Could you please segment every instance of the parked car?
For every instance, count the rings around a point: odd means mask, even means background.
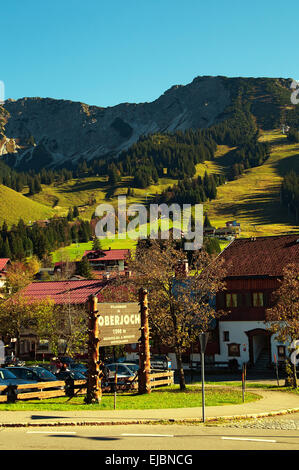
[[[79,369],[82,373],[87,371],[87,367],[83,364],[75,361],[73,358],[67,357],[61,356],[63,357],[58,357],[58,362],[59,360],[62,364],[66,364],[68,370],[75,370],[79,371]]]
[[[70,371],[79,372],[83,374],[87,374],[87,367],[83,364],[76,362],[71,358],[67,357],[61,357],[54,360],[52,360],[50,364],[48,366],[44,366],[55,375],[59,372],[62,371]]]
[[[28,381],[19,378],[6,368],[0,368],[0,386],[19,385],[30,383],[35,383],[34,381],[26,380]],[[4,390],[0,392],[0,394],[6,394],[5,390]],[[22,392],[22,390],[19,391]]]
[[[138,371],[139,367],[137,364],[131,363],[113,363],[111,364],[107,364],[106,367],[109,373],[109,378],[110,382],[114,378],[116,373],[117,373],[117,381],[120,382],[125,381],[129,378],[132,378],[136,376]]]
[[[56,377],[53,373],[46,369],[40,366],[36,367],[35,366],[29,367],[10,366],[6,369],[13,373],[16,377],[24,380],[28,380],[36,383],[41,382],[57,381]]]
[[[166,355],[153,355],[151,358],[151,367],[152,369],[167,370],[171,369],[172,366],[170,358]]]
[[[78,363],[73,363],[68,367],[70,371],[78,372],[82,372],[80,373],[84,374],[86,373],[88,369],[87,368],[84,364]]]
[[[86,376],[82,373],[79,371],[60,371],[55,374],[57,380],[66,380],[70,378],[71,378],[74,380],[86,380]]]
[[[25,365],[25,361],[23,361],[18,358],[14,356],[10,355],[11,356],[6,356],[5,360],[5,364],[6,366],[10,365],[14,365],[23,366]]]

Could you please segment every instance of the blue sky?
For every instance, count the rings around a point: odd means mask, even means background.
[[[17,99],[26,96],[35,96],[74,100],[101,106],[112,106],[122,102],[141,102],[154,100],[174,84],[187,84],[199,75],[291,77],[299,79],[297,44],[299,3],[285,3],[275,0],[216,0],[208,2],[201,0],[50,0],[10,0],[1,4],[1,55],[0,78],[5,84],[5,98]]]

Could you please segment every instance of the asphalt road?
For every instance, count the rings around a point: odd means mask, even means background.
[[[162,450],[172,450],[176,451],[191,450],[295,450],[299,450],[299,413],[274,420],[278,423],[282,420],[292,423],[291,427],[286,425],[273,427],[259,426],[259,420],[255,420],[257,426],[246,427],[206,426],[202,424],[194,425],[141,425],[85,426],[43,427],[0,428],[0,450],[96,450],[107,451],[107,456],[114,452],[126,450],[134,452],[145,450],[155,451]]]

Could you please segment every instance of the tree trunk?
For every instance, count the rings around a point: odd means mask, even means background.
[[[182,357],[181,350],[178,348],[175,349],[175,350],[177,365],[177,369],[179,377],[180,389],[181,391],[186,390],[186,386],[184,372],[182,362]]]
[[[151,393],[150,364],[150,353],[149,334],[148,311],[148,294],[146,289],[141,288],[139,291],[139,301],[141,317],[141,338],[139,344],[139,360],[138,383],[138,393],[140,394]]]
[[[20,357],[21,343],[20,345],[21,337],[21,336],[19,332],[17,334],[17,338],[15,350],[15,356],[19,358]]]
[[[298,385],[297,384],[297,377],[296,364],[291,364],[293,363],[289,360],[287,361],[286,362],[286,373],[285,386],[287,387],[291,387],[295,389],[297,389]]]
[[[99,313],[97,309],[97,304],[98,300],[96,296],[91,295],[89,299],[89,320],[88,327],[89,331],[88,354],[88,365],[87,388],[87,392],[86,396],[84,400],[86,404],[100,403],[102,396],[101,381],[99,365],[99,330],[98,321]]]

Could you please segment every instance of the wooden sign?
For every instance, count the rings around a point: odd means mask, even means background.
[[[108,346],[130,344],[137,343],[141,335],[140,329],[141,327],[141,320],[140,307],[138,303],[98,303],[98,309],[99,315],[98,319],[99,335],[99,347]]]

